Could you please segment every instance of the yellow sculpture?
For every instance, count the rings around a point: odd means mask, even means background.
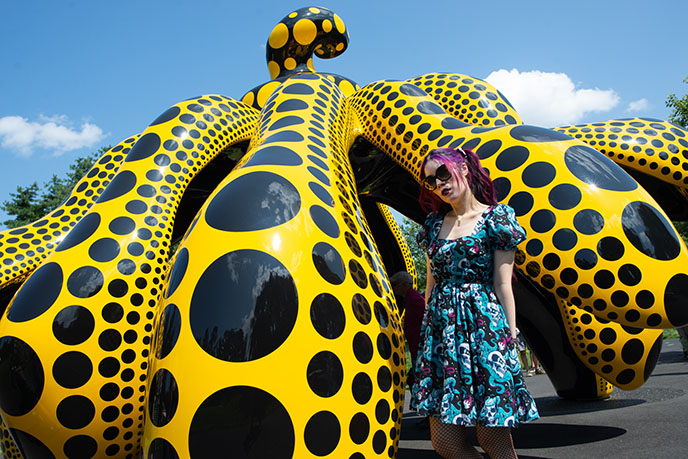
[[[97,162],[63,205],[36,223],[0,233],[0,301],[9,304],[0,323],[0,409],[7,441],[2,446],[5,457],[136,457],[208,457],[220,450],[238,457],[395,457],[398,446],[406,376],[404,338],[386,272],[414,268],[386,204],[420,222],[423,218],[416,203],[419,165],[429,149],[448,146],[474,149],[492,174],[501,200],[512,206],[530,236],[517,253],[519,324],[562,396],[592,398],[608,395],[612,384],[625,389],[640,387],[653,369],[661,344],[661,329],[688,324],[686,250],[663,211],[634,179],[586,142],[641,174],[649,174],[685,197],[686,131],[663,121],[636,119],[552,130],[522,125],[517,113],[496,89],[481,80],[457,74],[428,74],[409,81],[381,81],[361,88],[342,76],[315,73],[311,56],[334,57],[346,49],[349,34],[339,16],[326,9],[310,7],[290,13],[273,29],[266,47],[271,80],[248,92],[240,101],[214,94],[187,100],[168,109],[140,134],[114,147]]]

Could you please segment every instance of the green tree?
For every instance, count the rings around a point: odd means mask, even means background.
[[[415,264],[417,275],[417,286],[419,292],[424,293],[426,284],[427,268],[425,252],[419,247],[416,241],[416,235],[421,228],[421,226],[409,219],[402,217],[403,219],[400,225],[400,229],[405,239],[410,251]]]
[[[680,98],[679,98],[673,93],[668,96],[666,102],[666,106],[672,110],[671,114],[669,116],[669,121],[688,129],[688,93]],[[683,81],[688,85],[688,76]]]
[[[55,174],[41,187],[35,182],[26,187],[18,186],[16,192],[10,194],[10,199],[0,204],[0,208],[12,218],[1,223],[8,228],[14,228],[34,222],[47,214],[62,204],[69,195],[74,187],[100,157],[112,147],[106,146],[88,155],[76,158],[70,165],[65,177],[59,177]]]

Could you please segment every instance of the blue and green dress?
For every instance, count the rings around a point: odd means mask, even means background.
[[[519,423],[536,420],[539,416],[535,403],[525,386],[516,349],[504,311],[498,300],[493,287],[494,250],[515,250],[517,245],[526,238],[525,230],[519,225],[511,208],[502,203],[485,210],[470,235],[454,239],[442,239],[438,237],[445,215],[436,212],[429,215],[417,238],[419,246],[427,251],[435,284],[430,296],[421,328],[421,343],[415,367],[416,382],[412,389],[411,407],[421,414],[438,417],[444,423],[467,426],[516,427]]]

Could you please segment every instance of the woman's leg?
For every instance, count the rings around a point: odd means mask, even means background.
[[[474,447],[466,441],[465,428],[466,427],[441,423],[438,417],[430,417],[430,428],[432,443],[436,452],[446,459],[457,459],[461,458],[482,459],[482,457]]]
[[[484,451],[488,454],[491,459],[516,459],[517,457],[511,435],[511,431],[509,427],[485,427],[477,426],[477,438],[480,445]]]

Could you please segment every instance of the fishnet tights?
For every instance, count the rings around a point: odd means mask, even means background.
[[[444,459],[482,459],[482,455],[466,440],[466,427],[441,423],[437,417],[430,417],[430,428],[433,447]],[[476,431],[479,444],[491,459],[517,459],[509,427],[483,427],[477,426]]]

